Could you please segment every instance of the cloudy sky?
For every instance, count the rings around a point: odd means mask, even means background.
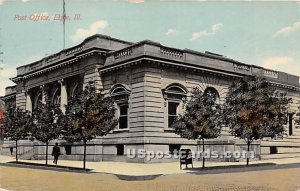
[[[211,2],[198,0],[182,2],[177,0],[70,0],[66,0],[66,13],[71,19],[66,21],[66,47],[70,47],[79,43],[88,36],[99,33],[134,42],[147,39],[159,42],[164,45],[172,47],[194,49],[202,52],[207,51],[214,52],[245,63],[257,65],[294,74],[300,76],[300,2]],[[36,61],[46,56],[60,51],[63,47],[63,29],[61,20],[54,20],[62,11],[62,0],[0,0],[0,53],[0,67],[4,68],[0,72],[0,96],[4,94],[4,86],[13,85],[9,78],[16,75],[16,67]],[[40,14],[50,19],[45,21],[38,20]],[[74,20],[75,15],[80,15],[80,20]]]

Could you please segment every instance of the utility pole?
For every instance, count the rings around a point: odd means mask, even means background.
[[[65,25],[66,15],[65,4],[65,0],[63,0],[63,51],[65,48]]]

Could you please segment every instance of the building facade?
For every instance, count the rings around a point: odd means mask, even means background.
[[[4,131],[3,127],[4,119],[4,110],[5,112],[4,101],[3,103],[0,99],[0,144],[2,144],[4,139],[4,134],[3,136]]]
[[[177,115],[185,110],[185,104],[191,95],[191,91],[194,87],[198,87],[203,91],[213,91],[217,96],[217,102],[223,103],[229,88],[233,81],[247,75],[259,75],[263,76],[280,91],[285,92],[293,101],[289,106],[289,121],[287,125],[287,136],[293,136],[297,130],[295,126],[295,114],[298,110],[300,99],[300,90],[299,77],[282,72],[266,69],[258,66],[245,64],[214,53],[207,52],[203,53],[187,49],[183,50],[164,46],[159,43],[147,40],[135,43],[128,42],[102,35],[94,35],[84,40],[81,44],[44,58],[39,61],[26,65],[17,68],[17,76],[11,79],[17,86],[6,88],[6,95],[2,98],[7,105],[13,105],[31,111],[36,108],[38,101],[47,102],[54,105],[60,105],[62,110],[65,111],[64,106],[77,91],[84,88],[89,81],[94,81],[98,87],[114,98],[118,111],[119,123],[118,127],[106,136],[102,138],[100,137],[89,142],[87,159],[97,161],[107,160],[137,162],[148,162],[147,160],[138,158],[130,159],[124,155],[129,150],[143,149],[147,151],[172,151],[181,148],[189,148],[195,151],[201,150],[196,141],[183,139],[176,135],[170,126]],[[228,130],[224,127],[220,138],[208,140],[206,147],[219,151],[231,150],[229,151],[244,150],[246,146],[244,142],[229,135]],[[67,159],[81,160],[83,156],[83,149],[81,143],[69,145],[61,141],[61,145],[65,148],[63,157]],[[37,158],[45,157],[44,145],[38,142],[34,142],[32,154]],[[251,146],[258,158],[261,154],[260,142],[256,142]]]

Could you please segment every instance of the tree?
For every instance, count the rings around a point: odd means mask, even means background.
[[[287,121],[287,114],[288,104],[291,100],[287,98],[285,94],[280,93],[263,78],[255,76],[247,76],[233,83],[233,84],[229,89],[226,99],[224,115],[227,127],[230,127],[232,135],[244,139],[247,144],[247,151],[250,152],[250,145],[253,140],[257,140],[265,137],[269,137],[273,138],[284,133],[284,125]],[[247,160],[247,165],[249,165],[249,154]]]
[[[115,109],[113,101],[110,97],[106,97],[101,91],[96,89],[93,82],[89,82],[83,91],[77,94],[71,99],[70,99],[66,108],[66,113],[64,118],[63,137],[66,141],[70,143],[83,141],[84,145],[84,151],[83,168],[86,169],[86,147],[87,141],[94,139],[97,136],[104,136],[118,125],[118,121],[115,117],[116,107]]]
[[[3,129],[4,115],[4,102],[3,104],[2,100],[0,100],[0,144],[3,144],[4,137],[3,133],[4,133]]]
[[[50,141],[58,138],[61,134],[61,126],[63,115],[63,114],[59,107],[55,106],[51,106],[40,102],[37,108],[33,112],[34,125],[32,129],[32,137],[41,142],[46,143],[46,165],[48,165],[48,146]]]
[[[3,127],[4,125],[4,136],[10,140],[15,141],[16,145],[16,162],[18,162],[18,141],[23,139],[29,136],[30,130],[32,126],[33,122],[30,112],[22,110],[23,109],[13,107],[9,107],[5,113],[4,122]]]
[[[175,132],[184,138],[198,140],[198,139],[202,140],[203,156],[203,162],[202,167],[205,168],[205,160],[204,151],[205,139],[217,138],[220,134],[222,121],[222,111],[220,105],[216,104],[216,100],[217,96],[215,93],[211,92],[205,93],[203,94],[198,88],[194,88],[192,92],[192,97],[188,102],[186,106],[186,110],[183,115],[179,115],[179,117],[175,121],[173,125]]]

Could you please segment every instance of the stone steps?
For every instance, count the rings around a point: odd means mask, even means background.
[[[33,149],[29,149],[31,150],[21,151],[23,150],[18,150],[18,157],[21,159],[27,160],[32,158],[34,154],[33,153]],[[14,148],[12,153],[11,153],[9,148],[1,148],[0,151],[0,155],[9,156],[15,156],[16,152],[15,154],[16,151],[15,148]]]
[[[33,146],[32,142],[24,140],[18,142],[18,157],[21,159],[30,159],[33,157],[34,153]],[[4,143],[0,149],[0,155],[11,156],[15,156],[16,152],[16,146],[14,141],[4,141]],[[11,154],[10,149],[11,148],[13,148],[13,152]]]
[[[0,151],[0,155],[7,155],[5,156],[11,155],[9,148],[1,148]],[[12,155],[15,155],[15,149],[14,152],[13,151]]]
[[[261,156],[261,160],[276,159],[280,159],[295,158],[299,158],[300,161],[300,152],[295,152],[297,153],[287,153],[271,154],[262,154]]]
[[[262,160],[271,159],[277,159],[296,158],[300,158],[300,132],[297,128],[297,131],[295,131],[295,134],[287,137],[275,139],[266,139],[262,141],[261,142],[261,158]],[[272,155],[271,153],[272,150]]]
[[[296,144],[296,145],[300,144],[300,135],[293,135],[288,137],[287,137],[280,139],[281,138],[275,139],[265,139],[262,141],[261,142],[262,145],[268,145],[266,146],[275,145],[273,146],[280,145],[285,145],[283,144],[289,145]]]
[[[300,147],[278,147],[277,150],[278,150],[278,154],[283,153],[300,153]]]
[[[268,147],[272,146],[283,147],[300,147],[300,142],[261,142],[261,147]]]
[[[293,135],[298,136],[300,136],[300,129],[295,129],[293,133]]]
[[[34,156],[33,149],[31,150],[29,150],[19,155],[19,158],[25,160],[29,160],[33,158]]]

